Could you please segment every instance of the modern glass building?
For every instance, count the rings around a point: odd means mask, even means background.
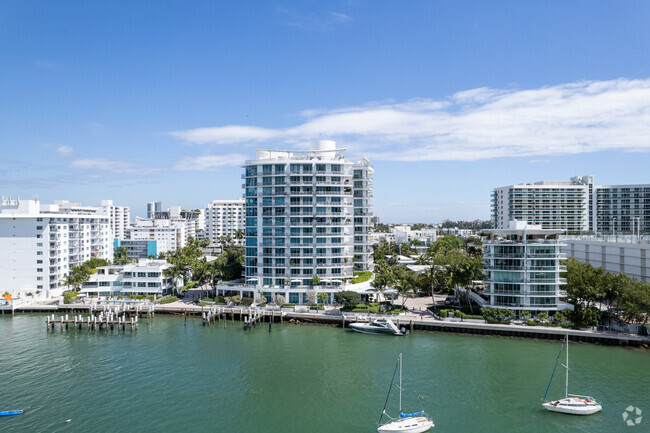
[[[318,141],[311,143],[311,150],[258,150],[256,159],[245,162],[242,176],[245,202],[245,275],[247,284],[254,285],[268,297],[283,294],[289,302],[305,302],[307,292],[313,285],[313,277],[320,277],[320,292],[334,293],[357,271],[372,271],[371,252],[368,236],[370,226],[373,170],[367,159],[349,160],[343,156],[345,149],[337,149],[334,141]]]
[[[562,230],[542,229],[539,225],[532,226],[519,222],[512,222],[509,229],[490,230],[491,236],[484,248],[484,269],[486,277],[483,295],[487,295],[489,299],[489,307],[535,312],[551,312],[570,307],[560,299],[567,296],[562,288],[566,283],[566,279],[560,277],[560,273],[566,271],[566,267],[559,264],[566,256],[559,251],[564,245],[557,239]]]

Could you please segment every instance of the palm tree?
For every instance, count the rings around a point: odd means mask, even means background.
[[[396,288],[398,292],[402,297],[402,309],[404,309],[406,300],[413,297],[416,285],[416,278],[414,273],[408,272],[403,275],[400,279],[398,284]]]
[[[244,231],[241,229],[237,229],[234,234],[234,236],[236,240],[240,240],[244,238]]]

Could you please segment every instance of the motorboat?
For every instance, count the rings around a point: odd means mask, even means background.
[[[10,411],[0,411],[0,416],[6,416],[22,414],[24,413],[24,410],[12,410]]]
[[[391,382],[384,407],[379,419],[377,431],[380,433],[422,433],[427,431],[434,426],[433,421],[422,411],[411,413],[404,413],[402,409],[402,354],[400,353]],[[386,408],[388,404],[390,394],[398,367],[399,367],[399,418],[392,418],[386,412]],[[386,423],[381,424],[382,419],[385,415],[389,419]]]
[[[403,326],[400,330],[390,319],[377,319],[369,323],[362,323],[356,322],[349,325],[354,331],[367,334],[382,334],[400,336],[408,334],[406,330]]]
[[[575,415],[588,415],[596,413],[602,410],[602,406],[592,397],[588,396],[572,394],[568,394],[568,377],[569,373],[568,360],[568,333],[564,341],[557,358],[546,392],[544,396],[542,405],[549,411]],[[545,401],[562,351],[566,345],[566,364],[563,366],[566,368],[565,385],[565,398],[552,401]]]

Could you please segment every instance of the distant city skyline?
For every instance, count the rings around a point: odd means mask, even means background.
[[[507,1],[494,4],[478,1],[440,2],[309,2],[283,1],[268,5],[204,1],[147,3],[74,1],[62,3],[38,1],[0,4],[0,38],[9,42],[0,48],[4,66],[0,71],[0,194],[28,199],[37,194],[43,203],[61,199],[97,206],[105,198],[130,207],[132,216],[146,216],[147,202],[162,201],[162,207],[204,208],[210,201],[242,197],[241,176],[243,161],[255,159],[255,148],[305,149],[312,140],[331,139],[351,158],[368,157],[375,170],[374,209],[383,222],[434,222],[490,218],[490,194],[494,187],[592,174],[600,185],[650,183],[647,171],[650,148],[650,2],[587,1],[534,3]]]

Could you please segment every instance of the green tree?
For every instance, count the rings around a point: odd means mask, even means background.
[[[413,298],[414,296],[417,285],[416,280],[416,275],[413,271],[409,271],[400,276],[399,280],[396,287],[398,294],[402,296],[402,309],[404,309],[407,298]]]
[[[375,276],[375,279],[371,282],[371,286],[383,295],[387,287],[395,284],[396,278],[394,274],[387,272],[386,273],[382,273]]]
[[[61,283],[63,285],[68,287],[68,288],[72,287],[75,291],[79,291],[82,285],[90,279],[91,271],[87,266],[81,265],[72,267],[68,275],[65,276]]]
[[[429,247],[428,253],[434,256],[438,253],[453,250],[461,250],[465,249],[465,243],[459,237],[452,235],[445,235],[437,240],[434,244]]]
[[[123,246],[117,247],[114,252],[114,257],[113,262],[118,265],[124,265],[130,262],[126,247]]]
[[[312,286],[316,286],[320,285],[321,282],[321,278],[318,276],[314,276],[313,278],[312,276],[311,282]]]
[[[357,304],[361,303],[361,296],[359,293],[352,291],[342,291],[334,293],[334,297],[335,301],[336,302],[343,305],[343,310],[350,310],[354,308]]]
[[[327,301],[329,297],[329,296],[327,293],[323,292],[319,292],[317,296],[319,302],[325,304]]]

